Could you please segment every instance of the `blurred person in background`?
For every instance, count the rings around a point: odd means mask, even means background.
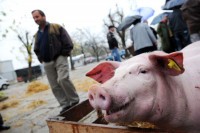
[[[173,42],[173,35],[169,27],[168,22],[168,18],[166,15],[159,24],[157,28],[157,32],[161,39],[161,50],[162,50],[167,53],[174,52],[175,50],[174,44],[175,45]]]
[[[114,58],[115,61],[117,61],[121,62],[121,59],[118,47],[118,42],[114,35],[115,29],[116,28],[112,25],[108,27],[109,32],[107,34],[107,39],[109,46],[110,51],[111,49],[111,54]]]
[[[133,23],[134,26],[130,29],[130,35],[133,46],[135,51],[134,50],[134,55],[138,55],[146,52],[149,52],[157,50],[157,41],[155,36],[150,28],[147,24],[143,23],[141,23],[141,18],[136,20]]]
[[[190,38],[190,37],[187,25],[185,21],[182,16],[182,10],[181,12],[180,7],[174,7],[173,10],[173,12],[168,15],[169,20],[169,24],[170,28],[171,29],[174,36],[174,39],[176,43],[176,50],[180,50],[183,49],[183,48],[191,43]]]
[[[183,17],[187,24],[189,31],[190,34],[191,42],[195,42],[200,40],[200,0],[189,0],[184,4],[183,4],[181,8]]]
[[[153,33],[156,38],[157,39],[158,39],[156,30],[152,27],[150,26],[149,26]],[[148,26],[148,21],[146,20],[144,20],[143,23],[146,23]]]

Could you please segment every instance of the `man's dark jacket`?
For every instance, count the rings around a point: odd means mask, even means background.
[[[113,36],[115,35],[111,32],[110,31],[107,35],[108,45],[109,43],[109,49],[111,50],[115,48],[118,48],[118,43],[115,37]]]
[[[73,48],[73,44],[71,39],[69,35],[65,29],[61,26],[59,24],[47,23],[48,33],[48,38],[47,43],[49,50],[50,61],[55,60],[58,56],[62,55],[65,56],[69,56],[71,51]],[[42,45],[40,44],[39,43],[38,35],[39,29],[35,36],[34,36],[35,38],[34,51],[36,54],[40,62],[44,62],[43,61],[41,54],[42,56],[42,50],[41,50],[39,45]]]
[[[187,24],[186,23],[182,16],[182,13],[180,9],[174,9],[173,12],[168,15],[169,19],[169,25],[171,29],[173,32],[174,33],[182,32],[186,30],[188,30]]]
[[[200,0],[188,0],[181,8],[183,16],[183,17],[185,20],[188,26],[190,33],[191,34],[195,33],[199,33],[200,31]]]

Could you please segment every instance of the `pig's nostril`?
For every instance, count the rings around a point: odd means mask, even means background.
[[[101,93],[99,96],[101,100],[102,99],[105,100],[106,99],[105,96],[104,97]]]

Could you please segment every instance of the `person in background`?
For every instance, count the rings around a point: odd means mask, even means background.
[[[173,52],[175,51],[175,47],[172,45],[176,45],[172,43],[173,36],[171,31],[168,25],[168,19],[166,15],[161,22],[159,24],[157,28],[157,32],[161,39],[161,48],[164,52],[168,53]]]
[[[171,29],[174,36],[174,39],[176,43],[176,50],[180,50],[191,43],[187,25],[185,21],[183,20],[182,13],[180,9],[180,7],[175,7],[174,9],[173,7],[173,12],[168,15],[169,20],[169,24],[170,28]]]
[[[195,42],[200,40],[200,0],[189,0],[184,4],[183,4],[181,8],[183,17],[187,24],[189,31],[190,34],[191,42]]]
[[[117,61],[121,62],[121,60],[118,48],[118,42],[114,35],[115,29],[115,27],[111,25],[111,26],[108,27],[109,31],[107,34],[107,39],[109,46],[110,51],[111,49],[111,54],[114,58],[115,61]]]
[[[156,38],[157,39],[158,39],[156,30],[152,27],[150,26],[149,26],[153,33]],[[148,26],[148,21],[146,20],[144,20],[143,23],[146,23]]]
[[[71,39],[67,32],[63,27],[58,24],[50,23],[46,21],[46,17],[43,11],[39,10],[34,10],[31,12],[34,20],[39,26],[38,30],[34,37],[35,37],[34,51],[36,54],[39,60],[43,65],[49,82],[53,93],[62,108],[61,112],[61,114],[68,109],[75,105],[79,103],[79,97],[73,84],[70,80],[69,77],[69,70],[67,57],[70,56],[70,53],[73,48],[73,44]]]
[[[5,126],[4,123],[3,119],[0,113],[0,131],[6,130],[10,129],[10,126]]]
[[[130,35],[133,45],[135,52],[134,52],[135,54],[133,55],[138,55],[142,53],[149,52],[157,50],[157,42],[156,38],[153,33],[149,26],[147,24],[143,23],[141,23],[141,19],[138,19],[133,22],[134,27],[132,27],[130,31]]]

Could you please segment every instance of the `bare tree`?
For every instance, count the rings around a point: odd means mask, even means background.
[[[0,22],[2,22],[4,17],[6,17],[6,13],[4,11],[0,11]],[[1,35],[1,37],[6,37],[6,33],[8,33],[8,30],[6,28],[3,32],[2,28],[0,29]]]
[[[30,43],[29,41],[30,41],[29,37],[30,39],[29,34],[29,32],[25,32],[25,39],[22,34],[16,33],[19,35],[17,35],[19,40],[21,41],[26,50],[27,55],[26,60],[27,58],[28,68],[28,78],[30,82],[32,79],[32,58],[33,52],[32,51],[33,41],[33,37]]]
[[[27,62],[28,66],[28,80],[31,81],[33,79],[32,74],[32,70],[33,54],[33,43],[34,39],[33,35],[30,35],[30,32],[25,30],[22,28],[21,27],[21,22],[16,22],[14,19],[13,21],[13,25],[12,25],[9,27],[11,31],[12,30],[17,36],[17,37],[19,40],[23,45],[22,45],[25,50],[25,52],[23,53]],[[22,49],[21,51],[23,51]]]
[[[85,61],[86,57],[84,49],[84,47],[81,43],[81,52],[84,56],[84,65],[86,65],[86,63],[85,62],[87,61]]]
[[[74,63],[72,59],[72,54],[70,54],[69,59],[70,57],[71,70],[75,70]],[[63,24],[62,25],[65,29],[65,25]]]
[[[84,45],[86,47],[91,50],[92,54],[96,57],[98,63],[100,61],[99,56],[101,55],[102,49],[103,46],[102,46],[105,42],[100,35],[97,35],[93,33],[88,29],[78,29],[78,30],[81,34],[83,38],[82,41],[82,42]]]
[[[2,33],[2,37],[6,37],[9,31],[14,31],[15,34],[16,32],[17,37],[22,44],[23,44],[23,48],[25,48],[25,53],[23,53],[25,56],[25,58],[28,64],[28,80],[31,81],[32,79],[32,70],[33,52],[32,48],[33,42],[33,36],[30,36],[28,31],[21,31],[22,27],[21,29],[21,23],[16,23],[15,19],[13,19],[13,20],[9,26],[4,27],[4,30],[0,29],[1,35]],[[4,11],[0,10],[0,22],[3,22],[5,17],[8,17],[7,12],[9,11]]]
[[[9,12],[7,11],[3,11],[1,8],[3,7],[0,6],[0,22],[1,26],[0,31],[0,39],[1,41],[3,37],[4,39],[7,35],[9,31],[8,28],[7,24],[6,26],[1,24],[6,20],[4,19],[8,16]],[[1,0],[0,2],[2,2]]]
[[[73,33],[72,37],[75,43],[80,45],[80,50],[84,57],[84,65],[87,65],[85,63],[85,59],[86,57],[85,52],[86,50],[84,46],[84,42],[85,40],[83,35],[82,34],[82,30],[81,29],[77,29],[77,31]]]
[[[105,52],[107,56],[109,55],[109,51],[108,47],[102,46],[102,48]]]

